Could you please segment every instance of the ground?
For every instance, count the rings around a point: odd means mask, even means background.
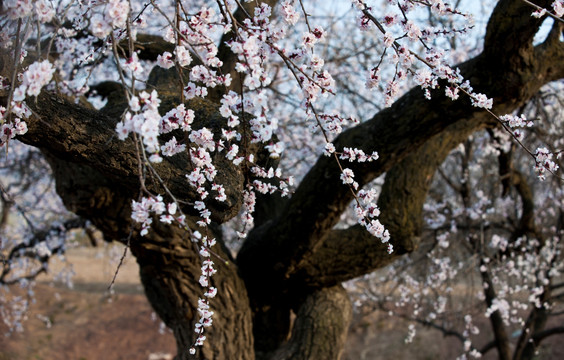
[[[109,360],[128,359],[171,359],[176,350],[174,338],[170,332],[161,326],[161,322],[153,312],[144,295],[139,279],[137,266],[133,258],[128,257],[118,273],[115,285],[115,293],[111,296],[107,290],[117,265],[108,258],[116,258],[114,248],[96,249],[80,248],[69,251],[67,258],[72,263],[75,274],[73,278],[74,286],[72,290],[46,276],[40,278],[35,290],[36,304],[32,305],[23,333],[17,333],[7,337],[0,336],[0,360],[9,359],[70,359],[105,359]],[[63,266],[61,262],[54,264],[54,270]]]
[[[69,289],[49,276],[41,276],[35,288],[36,302],[30,309],[23,333],[16,333],[6,337],[0,335],[0,360],[54,360],[127,359],[160,360],[172,359],[176,351],[174,339],[169,330],[163,327],[145,298],[139,279],[137,266],[133,258],[127,257],[117,276],[114,294],[110,295],[107,290],[116,269],[116,262],[122,252],[121,248],[106,247],[102,248],[80,248],[69,250],[67,260],[74,265],[74,289]],[[419,330],[412,344],[406,345],[404,341],[408,326],[379,313],[366,316],[356,315],[351,326],[343,360],[414,359],[455,359],[459,352],[459,345],[453,339],[444,339],[434,330]],[[546,343],[538,359],[564,359],[564,345],[561,337],[556,337]],[[65,264],[58,262],[53,265],[53,274]],[[0,322],[0,332],[5,333],[6,329]]]

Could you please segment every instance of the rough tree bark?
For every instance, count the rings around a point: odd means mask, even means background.
[[[486,111],[471,106],[468,97],[452,102],[437,90],[429,101],[418,88],[410,91],[389,108],[342,134],[335,142],[336,148],[357,147],[368,153],[377,150],[381,158],[373,163],[352,165],[361,186],[387,171],[385,184],[379,201],[384,225],[389,229],[396,252],[389,257],[382,245],[359,226],[341,230],[331,230],[352,198],[350,192],[339,180],[338,168],[333,159],[322,156],[311,169],[289,201],[277,203],[281,208],[258,207],[260,223],[250,234],[236,260],[231,258],[229,252],[222,248],[220,234],[215,234],[220,244],[218,270],[212,281],[218,289],[218,299],[213,301],[214,322],[200,357],[209,359],[339,359],[351,314],[350,304],[340,283],[382,267],[418,247],[421,225],[421,209],[434,173],[449,151],[475,131],[497,125]],[[65,99],[58,94],[43,92],[32,104],[34,114],[28,123],[29,131],[20,140],[41,149],[52,166],[59,193],[68,209],[90,220],[110,239],[127,240],[140,266],[141,277],[148,298],[158,314],[175,333],[180,359],[195,339],[193,327],[198,318],[196,307],[199,293],[200,260],[196,247],[182,229],[157,225],[144,237],[139,236],[130,219],[131,201],[138,198],[140,185],[139,162],[134,142],[117,140],[114,129],[125,103],[119,95],[118,85],[105,109],[97,111]],[[458,66],[477,92],[483,92],[494,99],[494,113],[509,113],[527,101],[546,83],[564,77],[564,46],[559,39],[563,26],[557,22],[546,42],[534,47],[532,40],[542,21],[529,16],[532,10],[521,1],[500,0],[490,20],[482,54]],[[209,204],[215,224],[219,224],[234,216],[241,206],[245,171],[227,161],[219,166],[218,181],[226,185],[228,202]],[[177,156],[152,166],[178,199],[190,204],[199,198],[183,177],[190,167],[187,157]],[[222,121],[215,104],[208,101],[194,101],[187,105],[196,111],[196,127],[220,128]],[[173,72],[152,76],[163,101],[162,113],[181,101],[173,85],[179,81],[165,81]],[[162,193],[162,188],[150,172],[144,185],[151,191]],[[0,62],[0,74],[5,75],[11,70],[9,58],[4,53]],[[225,72],[232,72],[234,59],[225,51]],[[6,94],[0,92],[0,103],[5,104]],[[549,6],[551,1],[537,1],[542,6]],[[194,215],[191,205],[184,212]],[[261,149],[248,149],[260,155]]]

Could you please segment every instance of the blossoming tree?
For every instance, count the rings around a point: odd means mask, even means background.
[[[51,167],[57,190],[67,209],[98,227],[107,239],[124,242],[139,262],[142,285],[153,308],[176,336],[179,358],[252,359],[336,359],[341,355],[352,307],[341,283],[386,266],[415,250],[421,241],[423,208],[433,177],[449,152],[484,128],[499,135],[499,142],[518,144],[531,158],[539,177],[558,177],[557,141],[535,150],[522,141],[533,121],[512,113],[529,102],[542,87],[564,77],[564,47],[561,40],[563,1],[536,1],[500,0],[490,16],[482,42],[467,54],[455,51],[455,39],[474,28],[469,14],[440,0],[426,1],[394,0],[378,2],[353,1],[329,10],[327,4],[286,1],[55,1],[1,0],[0,116],[1,124],[0,142],[7,155],[16,140],[39,149]],[[1,280],[8,283],[11,261],[21,255],[45,257],[54,250],[36,237],[18,247],[32,250],[6,253],[8,241],[3,239],[4,269]],[[516,171],[508,169],[500,179],[517,188],[521,183]],[[539,42],[534,37],[549,17],[554,23]],[[349,207],[355,224],[336,226]],[[226,246],[230,234],[240,246],[235,256]],[[379,192],[369,184],[382,174],[386,174]],[[504,338],[496,337],[496,345],[502,350]],[[8,190],[2,189],[3,199],[9,199]],[[489,306],[493,315],[502,309]]]

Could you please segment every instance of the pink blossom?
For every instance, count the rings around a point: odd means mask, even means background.
[[[177,141],[176,137],[172,137],[169,141],[164,144],[166,145],[161,146],[161,150],[163,155],[166,156],[172,156],[178,153],[185,151],[187,145],[183,144],[178,144]]]
[[[176,58],[176,60],[180,66],[185,67],[189,66],[192,61],[192,58],[189,51],[183,46],[179,45],[178,47],[177,45],[174,51]]]
[[[286,22],[292,25],[295,25],[299,19],[300,15],[298,12],[296,12],[294,8],[291,0],[287,0],[282,3],[282,13]]]
[[[46,60],[39,62],[35,62],[28,67],[28,69],[24,72],[22,82],[20,86],[26,90],[27,95],[32,96],[38,96],[41,90],[44,86],[48,84],[52,77],[55,70],[52,65],[48,60]]]
[[[22,18],[26,17],[30,15],[33,9],[33,2],[30,0],[7,0],[3,2],[7,10],[8,16],[11,19],[15,19]]]
[[[472,105],[476,107],[488,109],[491,109],[493,104],[493,99],[489,98],[484,94],[474,94],[471,98]]]
[[[352,170],[347,168],[345,169],[343,169],[343,170],[340,177],[344,184],[352,184],[354,181],[354,174]]]
[[[165,52],[161,55],[158,55],[157,60],[157,65],[158,65],[163,68],[168,69],[174,66],[174,62],[172,59],[172,54],[169,52]]]
[[[50,3],[45,0],[38,0],[36,1],[35,2],[35,10],[39,21],[43,23],[51,21],[55,14],[55,11],[53,7]]]
[[[129,5],[128,1],[110,0],[108,5],[106,9],[105,15],[108,20],[114,28],[120,28],[125,26],[126,22],[129,12]]]
[[[556,16],[559,17],[563,17],[564,15],[564,1],[560,0],[556,0],[552,3],[552,7]]]
[[[112,29],[111,24],[105,19],[103,15],[96,13],[90,19],[90,29],[93,35],[97,37],[102,39],[109,35]]]
[[[403,24],[404,30],[406,31],[407,35],[410,39],[415,40],[419,39],[422,35],[421,31],[417,25],[416,25],[413,21],[409,20]]]

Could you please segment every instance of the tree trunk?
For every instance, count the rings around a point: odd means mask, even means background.
[[[349,326],[352,316],[352,307],[346,291],[340,285],[334,287],[317,290],[308,295],[305,300],[300,306],[293,326],[292,335],[288,342],[273,353],[268,359],[273,360],[313,360],[318,359],[337,360],[341,358]]]
[[[57,181],[57,190],[67,207],[75,212],[92,220],[99,229],[103,231],[106,239],[119,239],[124,243],[128,242],[132,252],[140,266],[140,274],[147,298],[159,316],[174,333],[177,344],[179,358],[185,359],[196,338],[194,327],[200,317],[197,311],[198,298],[203,298],[204,289],[198,282],[201,272],[202,261],[197,248],[186,231],[176,226],[166,226],[156,221],[147,235],[142,238],[132,226],[130,217],[131,209],[132,191],[128,193],[123,187],[116,189],[115,184],[90,167],[58,159],[45,151]],[[219,271],[212,278],[212,285],[218,289],[218,295],[210,301],[211,309],[214,313],[212,326],[206,329],[204,334],[207,338],[197,357],[203,359],[254,359],[254,340],[252,334],[252,317],[245,285],[238,273],[237,267],[226,249],[222,247],[222,240],[217,236],[218,244],[213,248],[215,255],[215,268]],[[191,228],[196,229],[195,222],[188,219]]]
[[[159,316],[174,333],[178,349],[177,359],[186,359],[190,348],[194,342],[194,326],[200,318],[196,308],[199,298],[203,298],[203,289],[198,282],[201,271],[202,262],[195,245],[182,229],[157,225],[153,229],[148,237],[141,242],[132,241],[131,248],[139,263],[141,279],[148,299]],[[224,249],[219,248],[219,244],[212,248],[219,258],[214,259],[215,267],[218,271],[212,278],[212,285],[218,289],[218,295],[209,301],[213,313],[213,325],[205,329],[204,334],[207,338],[203,347],[197,347],[199,354],[197,358],[208,359],[255,359],[252,330],[252,318],[245,285],[237,273],[237,268]]]

